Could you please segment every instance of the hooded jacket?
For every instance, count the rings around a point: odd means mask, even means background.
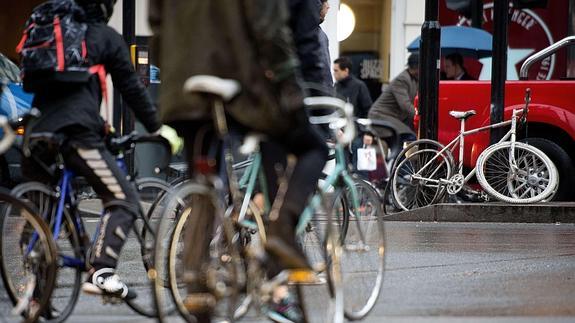
[[[158,120],[156,110],[148,94],[147,90],[136,73],[131,62],[128,49],[122,37],[113,29],[106,25],[104,18],[99,16],[89,16],[86,37],[87,55],[90,66],[102,65],[111,76],[115,88],[119,90],[125,103],[129,106],[148,131],[153,132],[159,129],[161,125]],[[104,121],[100,114],[100,108],[103,97],[103,85],[98,74],[93,74],[87,83],[69,84],[62,84],[56,83],[46,86],[44,90],[36,92],[32,106],[39,108],[42,114],[34,127],[34,132],[55,132],[65,127],[76,126],[97,134],[103,134]],[[111,95],[109,88],[107,95]]]

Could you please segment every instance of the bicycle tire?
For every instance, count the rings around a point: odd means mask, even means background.
[[[397,166],[393,173],[393,176],[391,181],[392,197],[397,205],[405,211],[434,204],[437,200],[441,199],[445,192],[445,187],[439,183],[434,183],[430,180],[448,179],[451,175],[452,166],[448,158],[436,158],[438,152],[433,149],[421,149],[405,157]],[[420,171],[428,162],[434,160],[426,169],[423,175],[424,179],[414,181],[412,176]]]
[[[22,309],[21,314],[25,322],[37,322],[49,307],[49,303],[56,280],[57,264],[57,249],[48,226],[34,210],[33,206],[22,201],[9,194],[5,189],[0,189],[0,199],[1,203],[0,210],[0,275],[9,298],[14,306],[23,306],[29,310]],[[23,264],[22,268],[13,268],[18,266],[14,260],[16,255],[27,245],[28,239],[34,237],[33,232],[37,233],[40,243],[35,245],[31,252],[26,258],[31,263]],[[40,281],[33,276],[32,295],[21,295],[20,291],[29,291],[31,277],[27,277],[28,283],[10,275],[13,274],[26,274],[34,264],[43,266],[35,268],[42,276],[40,287],[35,286]],[[24,297],[29,298],[35,295],[40,295],[35,301],[36,308],[31,312],[29,308],[30,302],[22,299]],[[10,235],[5,233],[14,234],[15,241],[10,239]],[[17,230],[18,228],[25,230],[22,234]],[[26,223],[16,223],[19,219]]]
[[[392,204],[394,210],[406,211],[401,206],[397,204],[396,199],[394,195],[394,191],[391,187],[391,183],[400,162],[404,160],[406,155],[413,153],[422,149],[433,149],[440,151],[446,147],[444,145],[434,140],[428,139],[419,139],[412,142],[405,147],[396,157],[393,162],[390,173],[388,183],[387,181],[383,196],[383,208],[384,214],[389,214],[387,205]],[[455,165],[455,161],[450,149],[444,151],[444,157],[449,161],[451,165]]]
[[[333,220],[334,209],[336,208],[337,200],[331,202],[323,196],[323,205],[326,209],[327,219],[327,227],[325,239],[325,248],[326,258],[329,259],[327,270],[328,284],[331,296],[331,300],[328,307],[327,320],[336,323],[343,323],[345,315],[343,280],[341,264],[342,247],[341,238],[341,231],[338,230],[340,220],[336,219],[337,223],[333,224]],[[336,196],[343,193],[336,189]],[[340,212],[336,212],[336,218],[340,216]],[[300,299],[300,303],[304,303],[304,299]]]
[[[486,192],[503,202],[512,203],[534,203],[542,201],[553,194],[557,187],[559,182],[557,169],[551,160],[540,150],[530,145],[519,142],[515,142],[515,159],[521,174],[513,174],[510,177],[510,170],[509,155],[512,143],[510,142],[502,142],[487,148],[479,157],[477,163],[477,177],[480,184]],[[498,174],[504,178],[495,178]],[[518,193],[520,188],[525,190]],[[540,187],[546,183],[543,189]],[[523,197],[525,193],[529,196]]]
[[[164,302],[167,296],[166,289],[174,302],[181,317],[187,321],[193,321],[193,314],[187,309],[179,290],[182,286],[178,278],[175,264],[178,253],[180,232],[190,230],[196,233],[191,235],[196,242],[187,239],[184,243],[189,243],[210,246],[206,250],[211,250],[205,265],[207,269],[194,275],[207,275],[207,291],[220,303],[216,306],[217,314],[228,319],[232,319],[235,311],[239,288],[242,281],[239,262],[240,257],[234,237],[234,231],[230,219],[226,218],[221,210],[222,203],[211,188],[191,182],[187,182],[174,192],[169,200],[166,212],[178,211],[176,215],[166,214],[162,216],[159,227],[158,236],[168,238],[168,249],[164,238],[156,240],[155,257],[156,261],[155,286],[154,292],[157,303]],[[213,230],[201,230],[202,223],[196,219],[205,219],[204,224],[213,225],[208,215],[213,215],[221,226],[212,227]],[[202,212],[203,205],[216,211],[214,212]],[[168,289],[165,285],[165,280],[160,277],[168,274]],[[166,313],[159,311],[161,321]],[[219,263],[224,259],[228,259],[229,263]],[[214,232],[208,238],[207,232]],[[181,207],[183,202],[185,206]]]
[[[56,280],[51,299],[51,305],[59,315],[45,321],[52,323],[63,322],[72,314],[79,297],[82,283],[81,279],[83,268],[77,267],[65,267],[59,264],[57,272]],[[42,217],[45,221],[49,221],[49,227],[53,229],[58,199],[58,194],[51,187],[39,182],[27,182],[18,185],[12,189],[11,193],[18,198],[26,200],[35,206]],[[73,224],[73,221],[68,208],[64,208],[61,231],[59,237],[54,238],[59,258],[69,257],[70,258],[81,259],[83,264],[85,263],[85,256],[82,251],[87,249],[90,245],[82,245],[82,244]],[[71,293],[66,293],[72,283]]]
[[[349,225],[346,236],[342,241],[342,254],[341,265],[344,300],[345,317],[350,320],[360,320],[366,317],[373,308],[379,296],[383,281],[385,262],[385,230],[381,212],[381,198],[378,191],[368,182],[358,177],[353,177],[353,183],[358,194],[355,204],[350,188],[346,186],[346,196],[350,203],[350,215],[348,219]],[[346,297],[346,295],[353,295],[353,297]],[[372,248],[374,243],[377,248]]]

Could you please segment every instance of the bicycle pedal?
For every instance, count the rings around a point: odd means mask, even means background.
[[[301,269],[303,270],[289,270],[288,281],[288,283],[299,284],[310,284],[315,282],[319,279],[318,278],[315,272],[311,270]]]
[[[192,313],[202,313],[211,312],[216,305],[216,300],[215,296],[209,293],[191,293],[186,296],[184,301],[184,305],[186,309]]]

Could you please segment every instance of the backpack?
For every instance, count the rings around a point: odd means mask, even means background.
[[[28,92],[36,92],[47,84],[54,82],[70,83],[87,82],[90,76],[90,68],[87,58],[87,49],[85,39],[87,28],[83,9],[72,0],[50,0],[36,7],[26,23],[22,38],[16,50],[21,55],[21,66],[24,89]]]

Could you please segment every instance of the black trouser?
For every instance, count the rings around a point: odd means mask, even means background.
[[[58,132],[71,139],[65,141],[61,151],[67,168],[73,171],[78,176],[83,176],[102,200],[105,212],[101,219],[98,232],[90,253],[90,264],[97,270],[103,268],[115,268],[122,248],[133,225],[137,213],[139,200],[135,188],[126,178],[125,172],[119,168],[114,157],[105,147],[102,136],[89,130],[77,127],[62,130]]]
[[[277,237],[295,247],[295,228],[310,196],[314,191],[326,163],[329,151],[323,137],[309,123],[305,111],[301,110],[296,117],[295,127],[283,136],[276,136],[267,141],[261,143],[262,163],[267,181],[270,201],[274,201],[278,193],[278,181],[286,169],[288,153],[295,156],[296,160],[289,178],[283,201],[278,199],[275,203],[280,203],[277,219],[270,219],[269,235]]]
[[[297,160],[289,180],[286,192],[279,209],[279,218],[271,223],[269,234],[280,238],[290,244],[295,244],[294,229],[310,195],[313,193],[327,160],[328,149],[323,138],[309,123],[305,111],[301,109],[294,118],[294,127],[284,135],[270,137],[261,143],[262,165],[266,176],[270,203],[275,200],[278,190],[278,180],[286,166],[287,154],[293,154]],[[218,140],[214,139],[215,135],[211,121],[200,121],[196,122],[184,122],[173,125],[184,139],[189,166],[190,176],[193,177],[194,165],[194,159],[201,155],[209,155],[213,158],[218,157],[217,152],[214,156],[214,147],[217,147],[216,151],[221,152],[221,147]],[[190,252],[190,262],[194,263],[207,251],[197,246],[194,253]],[[208,220],[202,224],[203,232],[210,232],[211,228]],[[236,129],[240,127],[228,118],[230,126],[240,132],[245,132],[245,129]],[[197,266],[191,265],[190,269],[196,268],[198,270]]]
[[[121,250],[133,226],[138,210],[138,197],[134,187],[126,178],[126,174],[119,168],[114,158],[106,148],[82,148],[78,147],[69,147],[65,160],[66,166],[72,170],[78,175],[83,176],[102,200],[105,212],[101,219],[96,239],[93,244],[90,256],[90,264],[97,270],[103,268],[116,268]]]

